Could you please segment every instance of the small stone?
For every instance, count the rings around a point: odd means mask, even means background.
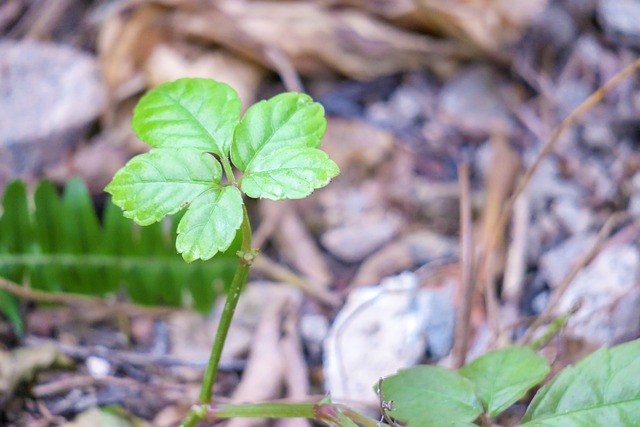
[[[637,284],[640,267],[640,253],[634,245],[622,245],[609,248],[600,253],[592,263],[577,276],[561,299],[555,315],[564,314],[579,302],[581,307],[570,319],[567,331],[570,335],[600,344],[615,344],[624,339],[635,338],[640,332],[640,315],[638,309],[640,298],[640,289]]]
[[[89,356],[86,360],[87,369],[90,375],[94,378],[103,378],[110,374],[111,368],[111,364],[106,359],[99,357],[93,356]]]
[[[595,241],[595,235],[580,234],[568,239],[552,249],[546,252],[541,256],[539,265],[542,274],[551,288],[557,287],[569,272],[573,266],[591,247]]]
[[[388,242],[397,234],[403,221],[399,215],[391,212],[384,213],[365,215],[360,223],[350,223],[343,226],[331,229],[322,235],[321,240],[322,245],[331,253],[339,259],[345,262],[357,262],[362,260]]]
[[[598,7],[598,18],[607,34],[614,39],[632,46],[640,47],[640,3],[636,0],[600,0]]]
[[[42,169],[59,161],[70,146],[78,142],[88,124],[101,113],[106,103],[106,89],[100,73],[98,64],[94,57],[73,48],[59,44],[24,41],[2,41],[0,47],[0,158],[10,166],[10,175],[29,176],[40,173]]]
[[[578,205],[576,201],[566,198],[561,198],[553,203],[552,208],[553,212],[565,229],[569,230],[571,234],[581,234],[587,232],[592,222],[590,210]]]
[[[409,367],[419,362],[427,350],[438,357],[450,351],[452,341],[455,312],[452,301],[453,287],[440,289],[419,289],[418,276],[410,271],[385,279],[379,286],[361,287],[351,292],[345,305],[336,318],[325,343],[325,370],[326,388],[334,398],[357,401],[375,404],[377,400],[373,387],[380,377],[394,373],[399,369]]]
[[[495,126],[504,126],[510,123],[509,111],[500,97],[497,76],[490,68],[483,66],[475,66],[466,69],[446,83],[440,95],[440,112],[445,118],[470,132],[488,135]]]

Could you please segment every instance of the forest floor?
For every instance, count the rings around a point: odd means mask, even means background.
[[[48,179],[61,189],[74,175],[83,178],[100,216],[107,199],[103,189],[126,160],[147,149],[130,130],[132,108],[146,89],[182,77],[209,77],[231,84],[246,106],[285,90],[305,91],[325,107],[329,125],[322,146],[339,165],[342,175],[304,201],[247,201],[254,228],[254,246],[262,249],[231,330],[215,395],[223,401],[319,400],[325,393],[375,411],[379,402],[372,388],[378,378],[419,362],[455,367],[494,348],[538,338],[541,325],[570,313],[568,322],[541,351],[557,371],[601,347],[640,338],[640,80],[637,73],[640,44],[640,3],[632,1],[522,0],[516,13],[499,1],[454,0],[444,9],[439,1],[331,1],[63,0],[7,0],[0,3],[0,192],[11,179],[22,178],[32,190],[40,179]],[[204,316],[190,308],[188,296],[183,307],[133,305],[121,292],[105,300],[62,292],[53,298],[28,286],[25,280],[0,280],[3,291],[18,295],[25,329],[20,335],[5,317],[0,317],[0,424],[8,426],[93,426],[104,420],[104,406],[120,426],[175,426],[196,399],[221,306]],[[310,426],[307,420],[232,420],[229,426]],[[496,425],[517,425],[517,408],[496,421]],[[0,246],[0,266],[5,265],[12,249]]]

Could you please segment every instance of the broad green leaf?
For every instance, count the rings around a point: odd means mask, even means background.
[[[327,185],[331,179],[339,174],[339,170],[336,164],[330,160],[327,154],[315,148],[299,147],[285,147],[255,160],[242,178],[240,184],[241,188],[248,196],[256,198],[266,198],[274,200],[303,198],[310,194],[313,190]]]
[[[496,416],[524,396],[529,389],[542,381],[550,371],[550,366],[545,358],[538,355],[530,349],[525,347],[511,347],[491,352],[484,355],[463,367],[459,372],[474,384],[477,394],[491,417]]]
[[[239,121],[241,110],[241,103],[237,94],[230,86],[210,79],[187,78],[162,84],[150,91],[141,98],[134,111],[132,126],[138,137],[152,147],[161,148],[191,148],[214,153],[221,157],[227,157],[233,138],[233,131]]]
[[[211,189],[196,198],[187,211],[179,224],[176,245],[178,252],[182,253],[184,259],[189,262],[199,259],[205,260],[213,257],[216,253],[224,251],[231,245],[243,220],[242,196],[237,187],[227,186],[220,189]]]
[[[268,100],[257,103],[249,108],[235,130],[231,152],[232,163],[243,172],[253,170],[253,163],[284,147],[304,147],[317,148],[326,129],[326,121],[323,108],[320,104],[316,103],[307,95],[289,92],[278,95]]]
[[[640,427],[640,339],[610,349],[603,348],[586,357],[573,367],[566,368],[536,394],[524,417],[522,426],[533,427],[587,427],[596,426],[619,427]]]
[[[397,374],[387,378],[382,383],[382,389],[384,400],[388,402],[393,400],[393,408],[388,414],[409,427],[440,427],[461,425],[472,422],[482,413],[483,408],[475,394],[472,383],[457,372],[440,367],[422,365],[401,371]]]
[[[136,156],[127,163],[124,168],[120,169],[105,190],[113,195],[113,202],[122,208],[126,217],[131,218],[140,225],[148,225],[161,220],[164,216],[174,214],[206,190],[219,185],[222,172],[219,162],[212,155],[190,148],[178,149],[160,149]]]

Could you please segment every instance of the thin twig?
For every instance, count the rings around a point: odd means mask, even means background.
[[[301,80],[294,66],[288,56],[280,49],[265,46],[263,52],[266,58],[271,64],[273,66],[280,77],[287,91],[299,92],[301,93],[305,91]]]
[[[73,307],[80,307],[85,308],[90,307],[110,310],[112,314],[132,315],[137,314],[162,315],[172,313],[181,310],[180,308],[163,306],[157,307],[149,307],[141,306],[129,303],[109,301],[103,298],[69,293],[54,293],[27,288],[6,279],[0,277],[0,289],[4,290],[22,299],[54,304],[61,304]]]
[[[116,377],[112,376],[96,377],[89,375],[79,375],[68,377],[35,386],[32,391],[35,397],[40,398],[60,394],[72,389],[97,385],[114,385],[129,389],[136,389],[150,393],[157,394],[164,394],[168,391],[173,391],[175,397],[183,396],[187,393],[187,389],[184,385],[178,384],[161,384],[157,383],[151,384],[144,384],[131,378]]]
[[[608,93],[614,88],[640,68],[640,58],[620,71],[579,105],[575,110],[566,117],[556,129],[519,182],[514,192],[505,205],[499,218],[498,225],[498,229],[502,229],[506,223],[518,198],[528,185],[535,174],[546,157],[553,152],[561,136],[565,131],[576,123],[584,114],[601,102]]]
[[[610,216],[600,230],[595,241],[591,247],[574,265],[558,286],[554,291],[547,305],[541,314],[534,320],[520,340],[521,344],[526,345],[530,343],[537,328],[549,319],[566,291],[580,272],[598,255],[603,245],[613,229],[618,225],[621,220],[627,218],[626,214],[617,213]]]
[[[286,267],[277,263],[266,256],[262,254],[254,262],[252,271],[261,273],[273,279],[298,287],[310,296],[315,298],[319,301],[333,308],[340,307],[343,302],[341,298],[334,293],[313,282],[298,275]]]
[[[504,274],[503,288],[502,295],[507,303],[513,305],[517,304],[522,294],[522,287],[526,268],[527,238],[529,227],[530,212],[528,195],[524,192],[518,199],[514,207],[512,230],[512,242],[509,246]]]
[[[186,366],[196,368],[202,368],[206,367],[207,359],[193,360],[189,360],[179,357],[164,354],[144,353],[129,351],[111,349],[103,346],[84,346],[65,343],[50,339],[44,339],[33,336],[29,336],[23,340],[27,345],[39,345],[51,343],[55,346],[58,351],[70,357],[77,359],[86,359],[90,357],[99,357],[106,360],[115,365],[152,366]],[[221,363],[220,370],[227,372],[239,371],[244,369],[246,363],[243,361],[229,361]]]
[[[461,305],[457,315],[454,345],[452,352],[453,368],[459,368],[464,364],[468,347],[468,343],[470,326],[470,317],[473,297],[475,290],[475,281],[472,279],[474,266],[473,259],[472,225],[471,216],[470,189],[469,163],[464,163],[458,166],[458,171],[460,190],[460,238],[461,254],[460,258],[461,272]]]

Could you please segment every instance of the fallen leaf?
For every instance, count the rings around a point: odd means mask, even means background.
[[[70,367],[72,363],[70,359],[58,351],[58,349],[52,344],[46,344],[38,346],[19,348],[11,352],[0,351],[0,403],[10,397],[15,389],[20,383],[31,381],[38,371],[52,367]]]

